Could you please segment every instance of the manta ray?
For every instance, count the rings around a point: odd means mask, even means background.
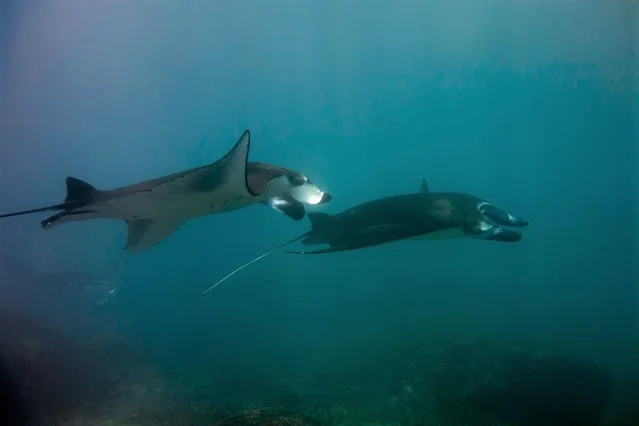
[[[72,177],[66,179],[67,194],[63,203],[34,209],[0,215],[3,218],[47,211],[60,211],[40,222],[43,229],[50,229],[60,224],[95,219],[119,219],[127,222],[128,235],[125,251],[140,252],[155,246],[181,227],[188,219],[235,210],[255,204],[267,205],[295,220],[302,220],[305,215],[305,204],[312,205],[326,203],[332,199],[331,194],[320,190],[309,178],[298,172],[281,167],[255,162],[248,162],[250,143],[250,131],[245,130],[235,145],[225,156],[213,163],[111,190],[100,190],[85,181]]]
[[[329,248],[313,251],[286,251],[293,254],[319,254],[339,252],[365,248],[407,239],[436,240],[466,237],[503,242],[518,242],[522,235],[505,227],[524,227],[528,225],[528,220],[515,216],[487,201],[471,194],[450,192],[431,192],[425,179],[423,178],[419,192],[381,198],[360,204],[338,214],[314,213],[308,214],[312,229],[304,234],[282,244],[236,269],[201,294],[205,294],[244,268],[257,261],[292,243],[301,240],[303,246],[329,244]]]

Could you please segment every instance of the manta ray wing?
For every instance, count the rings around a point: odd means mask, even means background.
[[[331,248],[322,249],[314,251],[284,251],[285,253],[292,254],[304,255],[319,254],[331,253],[336,252],[353,250],[357,248],[358,247],[329,247]]]
[[[167,179],[150,190],[151,194],[174,196],[189,194],[194,198],[200,196],[205,197],[212,207],[216,205],[228,205],[229,207],[243,199],[251,198],[257,195],[252,193],[247,183],[247,163],[250,146],[250,132],[246,130],[235,145],[224,157],[212,164],[174,175],[172,179]],[[127,220],[128,230],[127,251],[134,252],[147,250],[160,242],[183,225],[192,215],[185,211],[183,215],[174,215],[170,217],[161,217]],[[176,197],[176,202],[182,201]]]
[[[215,193],[220,195],[220,202],[223,198],[232,196],[241,197],[253,197],[261,195],[252,191],[247,182],[247,164],[250,147],[250,131],[246,129],[236,144],[224,157],[209,165],[190,170],[180,174],[174,178],[155,187],[152,191],[156,191],[173,194],[186,192],[194,194]]]
[[[381,245],[413,237],[425,233],[423,229],[402,226],[401,224],[383,224],[364,228],[357,230],[347,230],[339,236],[334,243],[329,236],[328,241],[324,242],[318,240],[311,242],[312,245],[325,243],[332,246],[328,248],[314,251],[285,251],[286,253],[295,254],[320,254],[354,250]],[[313,214],[314,217],[318,217],[322,220],[327,221],[317,214]],[[324,226],[320,220],[320,226]],[[335,218],[331,222],[335,223]],[[328,224],[332,224],[329,219]],[[319,220],[314,219],[316,223]]]
[[[181,227],[185,221],[181,218],[164,218],[160,219],[143,219],[127,220],[128,234],[127,244],[125,250],[129,252],[140,252],[149,249],[165,239],[169,235]]]
[[[247,162],[250,145],[250,131],[246,130],[232,149],[223,157],[212,164],[153,179],[108,192],[103,198],[112,210],[117,211],[115,215],[124,219],[133,216],[144,218],[153,218],[157,213],[166,215],[170,211],[172,216],[183,216],[184,221],[191,217],[196,217],[218,212],[231,210],[251,204],[251,198],[258,196],[250,188],[247,183]]]

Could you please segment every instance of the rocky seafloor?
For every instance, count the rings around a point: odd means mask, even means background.
[[[195,387],[189,377],[170,377],[149,366],[129,360],[123,363],[109,362],[117,357],[100,355],[82,350],[63,338],[19,316],[5,314],[2,318],[5,332],[0,334],[2,349],[1,425],[169,425],[220,426],[267,425],[388,426],[392,425],[565,426],[639,426],[639,376],[614,374],[607,368],[584,359],[515,348],[491,341],[450,342],[442,341],[423,342],[399,348],[373,366],[314,374],[300,379],[265,380],[248,375],[224,380],[200,380],[201,384],[215,381],[217,387]]]
[[[235,395],[235,401],[226,393],[205,392],[198,395],[184,389],[174,388],[163,382],[121,389],[121,394],[109,403],[77,412],[62,424],[71,425],[307,425],[363,426],[418,425],[569,426],[629,426],[639,424],[639,411],[629,396],[615,404],[613,379],[607,370],[576,359],[529,355],[520,353],[496,354],[484,360],[458,364],[459,348],[454,348],[446,361],[433,362],[429,370],[421,370],[400,378],[393,384],[346,385],[343,381],[325,385],[309,384],[307,390],[301,383],[296,389],[276,388],[259,395]]]

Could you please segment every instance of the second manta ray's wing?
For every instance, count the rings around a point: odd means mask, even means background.
[[[329,248],[312,251],[284,251],[285,253],[292,254],[304,255],[315,254],[321,254],[338,252],[354,250],[358,248],[363,248],[361,247],[331,247]]]
[[[398,224],[389,224],[387,225],[378,225],[365,228],[355,232],[348,230],[345,232],[345,236],[341,238],[339,243],[333,244],[328,243],[331,247],[314,251],[284,251],[290,254],[321,254],[353,250],[385,244],[420,235],[425,232]]]

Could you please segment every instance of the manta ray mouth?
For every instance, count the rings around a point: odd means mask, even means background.
[[[315,205],[320,203],[323,197],[323,193],[320,192],[319,194],[314,194],[310,196],[309,197],[307,201],[308,204]]]
[[[290,192],[292,197],[296,200],[302,203],[312,205],[316,205],[322,203],[328,202],[333,197],[328,193],[322,191],[313,184],[307,183],[297,187],[291,188]]]

